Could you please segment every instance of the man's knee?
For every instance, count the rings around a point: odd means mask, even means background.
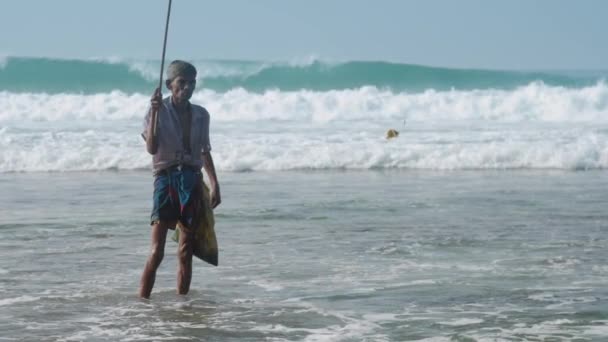
[[[186,235],[180,238],[180,242],[178,252],[178,257],[181,263],[191,262],[193,251],[193,233],[186,233],[182,230],[180,234],[184,234]]]
[[[156,267],[158,267],[161,263],[163,259],[164,255],[164,248],[163,248],[158,244],[156,244],[152,246],[152,247],[149,259],[152,264]]]
[[[182,244],[184,245],[181,245],[178,252],[178,256],[180,263],[190,263],[192,259],[192,249],[191,247],[186,245],[187,244]]]

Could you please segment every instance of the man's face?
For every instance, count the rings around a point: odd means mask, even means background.
[[[191,97],[196,86],[196,81],[195,77],[191,76],[176,76],[172,81],[167,84],[168,88],[172,91],[172,96],[179,102],[188,101]]]

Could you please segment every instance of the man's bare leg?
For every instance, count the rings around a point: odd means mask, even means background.
[[[155,280],[156,272],[162,261],[164,254],[164,250],[168,228],[171,227],[175,227],[176,221],[159,221],[152,226],[152,231],[151,236],[152,238],[150,255],[147,260],[141,279],[140,283],[139,296],[142,298],[149,299]]]
[[[192,275],[192,262],[194,238],[194,232],[189,229],[185,228],[180,225],[179,230],[180,228],[179,240],[178,259],[179,263],[177,279],[177,290],[178,294],[183,295],[187,294],[189,291]]]

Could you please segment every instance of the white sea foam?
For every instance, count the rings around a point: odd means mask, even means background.
[[[316,169],[384,169],[389,168],[451,170],[460,169],[564,169],[571,170],[608,168],[608,137],[589,132],[577,138],[564,134],[563,139],[572,141],[509,141],[515,137],[507,133],[502,134],[505,141],[466,143],[464,136],[450,142],[421,143],[414,137],[393,143],[384,142],[381,137],[371,135],[350,137],[345,133],[343,137],[322,137],[318,136],[246,134],[232,138],[229,132],[222,132],[213,136],[214,152],[218,169],[226,171]],[[143,141],[139,136],[140,129],[135,126],[124,132],[106,132],[103,128],[81,132],[64,131],[60,132],[47,131],[23,133],[16,129],[0,128],[0,172],[29,171],[63,171],[149,168],[150,158],[145,152]],[[425,136],[418,136],[423,141]]]
[[[212,141],[217,168],[226,171],[315,169],[384,169],[388,168],[449,170],[460,169],[562,169],[571,170],[608,168],[608,87],[603,83],[580,89],[568,89],[535,83],[512,91],[487,90],[410,93],[395,93],[370,87],[348,90],[321,92],[304,91],[290,92],[270,91],[258,94],[239,89],[222,93],[206,90],[195,93],[193,102],[206,104],[212,115]],[[150,159],[139,136],[149,97],[143,94],[129,94],[116,91],[91,95],[71,94],[54,95],[0,92],[0,172],[130,169],[149,168]],[[399,138],[388,141],[383,136],[388,127],[396,127],[402,132]]]
[[[204,84],[205,78],[228,77],[240,77],[244,78],[258,73],[268,67],[272,66],[272,63],[232,63],[225,61],[220,61],[206,60],[204,61],[191,61],[197,69],[197,79],[199,87]],[[137,73],[147,80],[152,81],[158,81],[160,66],[160,62],[151,60],[131,60],[122,62],[127,64],[130,70]],[[167,66],[171,61],[167,61],[165,65],[165,72]]]
[[[281,62],[276,62],[275,64],[292,66],[293,67],[307,67],[317,63],[323,64],[326,67],[330,67],[345,63],[349,62],[345,60],[339,60],[330,58],[322,57],[317,54],[312,54],[304,56],[290,58],[287,63]]]
[[[608,321],[604,320],[598,320],[591,322],[594,324],[587,327],[584,332],[584,335],[607,336],[608,336]]]
[[[475,318],[460,318],[462,319],[457,319],[449,321],[441,322],[437,322],[440,324],[450,326],[463,326],[483,323],[484,321],[483,319]]]
[[[112,64],[120,64],[125,63],[125,59],[123,57],[115,56],[108,56],[104,57],[93,57],[84,59],[85,61],[89,61],[105,63]],[[60,60],[62,59],[54,58],[54,60]]]
[[[400,321],[401,319],[397,317],[397,314],[387,313],[370,313],[372,314],[367,314],[363,315],[363,318],[367,321],[378,323],[391,322]]]
[[[159,77],[158,74],[160,67],[160,62],[138,60],[139,61],[128,62],[129,70],[137,73],[145,79],[149,81],[157,81]]]
[[[449,342],[453,341],[453,339],[449,337],[444,337],[440,336],[438,337],[433,337],[420,339],[416,340],[412,340],[412,342]]]
[[[0,299],[0,307],[3,306],[8,306],[19,303],[23,303],[36,301],[40,300],[40,297],[36,297],[27,295],[23,295],[25,296],[22,296],[11,298]]]
[[[305,91],[291,92],[269,91],[262,94],[254,94],[241,89],[235,89],[225,93],[201,92],[196,94],[195,100],[208,105],[220,120],[239,121],[276,120],[301,120],[322,123],[345,120],[350,121],[367,121],[383,119],[392,120],[400,124],[404,119],[408,122],[468,122],[472,121],[501,122],[608,122],[608,88],[604,82],[584,89],[569,89],[558,87],[548,87],[541,83],[533,83],[513,91],[493,90],[459,91],[438,92],[431,90],[420,93],[395,93],[371,87],[365,87],[358,89],[321,92]]]
[[[52,95],[41,93],[23,93],[17,94],[6,92],[0,92],[0,126],[10,125],[11,121],[25,124],[32,122],[73,121],[77,120],[96,121],[107,121],[126,120],[140,118],[146,109],[149,97],[139,94],[130,95],[118,91],[114,92],[90,95],[68,94]]]
[[[278,333],[287,334],[296,332],[308,334],[302,341],[314,342],[335,341],[346,341],[365,338],[380,342],[389,340],[384,334],[374,333],[380,328],[377,324],[361,319],[352,318],[339,315],[344,322],[344,325],[331,325],[321,328],[293,328],[279,324],[267,325],[260,325],[252,328],[252,330],[267,333]]]
[[[422,93],[396,93],[371,87],[347,90],[337,90],[324,92],[306,91],[284,92],[272,90],[259,94],[240,89],[236,89],[223,93],[207,90],[197,91],[193,97],[193,102],[205,104],[212,114],[214,121],[231,121],[235,122],[273,120],[281,120],[324,123],[335,121],[360,121],[391,120],[399,126],[403,121],[428,123],[445,122],[534,122],[557,123],[608,123],[608,86],[604,83],[599,83],[594,86],[578,89],[547,86],[541,83],[534,83],[512,91],[494,90],[456,91],[438,92],[430,89]],[[126,94],[119,91],[89,95],[72,94],[14,93],[0,91],[0,122],[13,120],[28,121],[51,121],[80,119],[97,120],[126,120],[139,119],[147,106],[149,94]]]
[[[247,283],[261,288],[267,291],[278,291],[283,289],[283,286],[279,284],[273,283],[268,281],[260,280],[253,280]]]

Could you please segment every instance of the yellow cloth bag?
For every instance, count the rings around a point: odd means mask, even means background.
[[[196,207],[194,230],[195,228],[194,237],[195,241],[193,251],[193,255],[208,263],[215,266],[218,266],[218,246],[215,232],[214,230],[215,222],[213,210],[210,205],[210,191],[208,187],[204,182],[201,174],[201,181],[199,185],[199,191],[203,194],[199,198]],[[179,230],[176,229],[172,239],[177,242],[179,241]],[[181,227],[181,222],[177,224]]]

